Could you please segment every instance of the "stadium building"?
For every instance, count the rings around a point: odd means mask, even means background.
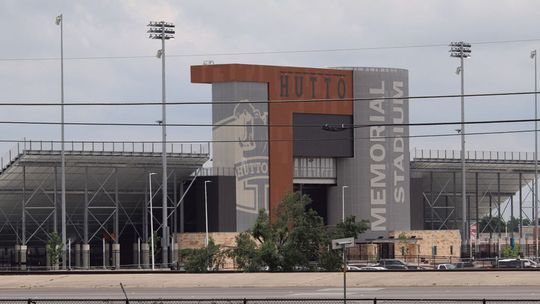
[[[420,252],[420,243],[440,244],[439,254],[459,256],[461,245],[477,255],[493,255],[511,238],[524,245],[525,252],[532,250],[531,236],[521,227],[511,227],[510,235],[482,234],[477,225],[483,217],[495,218],[507,216],[522,218],[531,213],[530,186],[535,171],[532,153],[480,151],[466,151],[466,211],[463,219],[460,156],[459,151],[427,151],[409,148],[409,82],[407,70],[390,68],[311,68],[236,64],[191,66],[192,83],[212,84],[212,143],[207,145],[167,145],[168,181],[166,200],[161,190],[161,145],[129,142],[72,142],[66,144],[66,211],[62,210],[60,195],[60,143],[21,142],[2,158],[0,177],[0,263],[5,267],[44,267],[48,265],[46,245],[53,232],[64,233],[67,240],[65,267],[85,269],[97,267],[150,267],[150,231],[155,230],[159,237],[156,263],[166,265],[178,259],[178,248],[186,245],[190,235],[199,235],[207,230],[212,233],[235,233],[251,228],[260,209],[272,210],[288,192],[297,191],[310,195],[313,207],[330,226],[350,215],[370,221],[370,231],[359,238],[359,242],[376,246],[378,257],[391,257],[396,253],[395,243],[398,236],[405,233],[408,243]],[[450,237],[459,242],[446,246],[444,242]],[[463,220],[470,229],[463,230]]]

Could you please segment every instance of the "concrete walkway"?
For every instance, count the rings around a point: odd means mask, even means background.
[[[60,288],[64,289],[77,288],[118,288],[120,281],[128,288],[186,288],[211,287],[341,287],[343,277],[342,273],[226,273],[204,274],[151,274],[147,273],[135,274],[83,274],[31,275],[10,275],[0,276],[0,289],[11,289],[22,288],[26,289],[41,288]],[[540,272],[501,272],[492,271],[488,272],[375,272],[365,273],[353,272],[347,273],[347,286],[352,287],[404,287],[413,286],[417,287],[426,286],[540,286]]]

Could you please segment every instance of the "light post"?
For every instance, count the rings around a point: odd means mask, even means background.
[[[534,172],[535,170],[534,179],[534,183],[533,204],[534,214],[533,218],[534,222],[534,234],[533,232],[535,251],[535,256],[538,261],[538,258],[538,202],[538,141],[538,116],[537,93],[537,62],[536,49],[530,52],[530,59],[534,59],[534,89],[535,111],[535,134],[534,132],[535,140],[535,147]]]
[[[204,183],[205,199],[205,226],[206,224],[205,245],[207,248],[209,240],[208,223],[208,209],[207,204],[208,206],[207,200],[208,202],[207,195],[207,184],[212,182],[210,180],[206,180]]]
[[[461,137],[461,158],[462,180],[462,219],[463,217],[462,226],[462,245],[463,251],[467,250],[468,238],[469,230],[468,232],[467,209],[466,184],[465,152],[465,125],[464,120],[465,116],[464,93],[464,58],[469,58],[471,55],[471,44],[463,42],[452,42],[450,45],[450,57],[460,58],[460,66],[457,71],[461,77],[461,131],[460,129]]]
[[[64,132],[64,79],[63,56],[63,16],[61,13],[55,20],[56,25],[60,25],[60,48],[61,58],[60,62],[61,72],[61,214],[62,236],[62,242],[63,246],[62,255],[62,269],[66,269],[66,251],[65,247],[67,230],[66,232],[66,194],[65,167]]]
[[[174,38],[175,31],[174,29],[175,25],[164,21],[157,22],[151,22],[147,25],[149,28],[147,32],[150,39],[160,39],[162,43],[162,48],[157,53],[157,57],[162,59],[162,165],[163,169],[162,186],[162,191],[163,195],[162,200],[162,229],[163,233],[162,238],[162,263],[166,268],[168,264],[168,242],[169,238],[168,233],[168,226],[167,224],[168,214],[167,168],[166,145],[166,92],[165,69],[165,41]]]
[[[343,186],[342,187],[342,221],[344,224],[345,220],[345,189],[349,187],[345,185]]]
[[[149,173],[149,190],[150,198],[149,196],[150,210],[150,218],[151,236],[150,234],[151,242],[151,246],[150,250],[151,256],[151,269],[155,271],[155,267],[154,246],[154,235],[153,214],[153,204],[152,183],[152,175],[154,175],[157,173]]]

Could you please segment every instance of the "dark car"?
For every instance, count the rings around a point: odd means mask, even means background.
[[[381,259],[377,265],[376,266],[384,267],[384,268],[392,270],[404,270],[408,269],[407,265],[402,261],[401,260],[393,259]]]
[[[454,264],[456,267],[456,269],[473,268],[474,266],[472,262],[468,261],[466,262],[458,262]]]

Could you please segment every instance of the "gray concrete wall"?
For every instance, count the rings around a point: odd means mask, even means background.
[[[267,126],[268,120],[268,107],[266,103],[253,103],[249,101],[268,101],[267,83],[243,82],[212,83],[212,118],[213,124],[223,125],[213,127],[213,140],[218,141],[237,141],[235,142],[213,142],[213,166],[234,168],[236,177],[235,187],[236,191],[236,231],[243,231],[251,228],[256,219],[259,210],[263,208],[268,209],[268,130]],[[238,101],[234,103],[220,104],[220,101]],[[225,126],[227,125],[242,125],[240,126]]]
[[[329,223],[334,224],[341,220],[341,187],[345,185],[350,187],[345,191],[345,209],[346,215],[354,215],[359,219],[366,219],[370,221],[371,230],[377,232],[410,229],[410,197],[409,174],[409,155],[408,126],[373,126],[354,129],[354,158],[338,159],[338,185],[329,190]],[[400,69],[374,68],[354,68],[354,98],[376,98],[372,100],[359,100],[354,102],[354,121],[355,125],[399,123],[409,123],[408,100],[399,98],[408,95],[408,71]],[[397,98],[392,100],[376,99],[383,97],[393,97]]]

